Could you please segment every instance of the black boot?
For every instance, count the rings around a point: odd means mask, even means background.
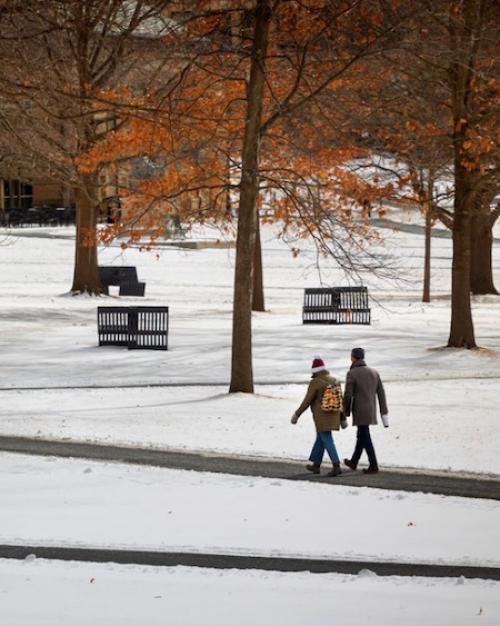
[[[363,473],[366,474],[374,474],[379,472],[379,470],[378,466],[370,466],[367,468],[363,469]]]
[[[357,467],[357,464],[355,464],[350,460],[346,458],[344,460],[344,464],[352,470],[355,471]]]
[[[320,465],[318,464],[312,463],[307,465],[306,464],[306,469],[314,474],[320,474]]]
[[[333,465],[333,469],[329,472],[328,472],[327,476],[334,477],[339,475],[342,474],[342,471],[340,467],[340,463],[334,463]]]

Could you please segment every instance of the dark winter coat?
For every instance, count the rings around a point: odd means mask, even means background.
[[[378,400],[380,411],[382,415],[388,414],[385,391],[379,375],[377,371],[367,366],[364,360],[357,360],[351,367],[347,375],[343,401],[344,412],[347,417],[352,413],[353,419],[353,425],[357,426],[377,424],[377,413],[376,400]]]
[[[300,406],[296,411],[296,415],[299,416],[309,407],[311,408],[315,425],[317,432],[324,432],[334,430],[339,430],[340,424],[340,411],[332,412],[326,412],[321,409],[321,405],[323,393],[326,387],[335,383],[336,379],[330,375],[328,371],[324,370],[313,375],[309,384],[307,392]]]

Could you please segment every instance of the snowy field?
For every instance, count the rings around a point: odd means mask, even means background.
[[[368,363],[380,370],[387,388],[392,427],[373,430],[380,464],[500,475],[498,400],[500,389],[500,297],[474,298],[476,337],[482,351],[442,351],[449,333],[450,238],[433,238],[433,303],[420,303],[423,244],[421,217],[393,212],[389,217],[403,226],[399,232],[380,227],[385,243],[383,253],[396,262],[400,276],[398,284],[365,275],[372,299],[372,326],[303,326],[300,319],[304,287],[318,286],[314,251],[304,242],[296,259],[268,226],[262,230],[267,312],[254,315],[254,374],[258,383],[256,395],[228,394],[234,250],[226,249],[189,250],[162,246],[153,254],[111,247],[100,252],[100,264],[137,265],[139,278],[147,283],[146,299],[69,297],[74,250],[73,229],[26,229],[0,234],[1,289],[0,294],[0,434],[32,436],[295,459],[306,459],[314,435],[311,419],[306,413],[295,428],[288,423],[305,390],[312,356],[319,351],[335,376],[344,379],[352,346],[366,347]],[[500,503],[491,501],[181,471],[0,453],[0,492],[2,496],[0,543],[177,550],[500,566]],[[288,574],[53,562],[0,560],[0,624],[8,626],[153,625],[206,626],[304,626],[312,621],[357,626],[365,622],[380,626],[500,624],[500,584],[485,581],[359,576]],[[168,353],[97,347],[96,306],[110,304],[169,305],[171,318]],[[348,456],[353,448],[354,428],[336,435],[340,456]],[[347,284],[339,272],[324,261],[321,274],[326,284]],[[496,283],[500,286],[500,234],[497,230],[494,257]],[[215,239],[221,235],[206,230],[194,236]]]
[[[257,387],[257,395],[227,394],[227,387],[175,387],[171,388],[25,391],[0,392],[0,433],[58,439],[69,439],[192,451],[196,450],[279,458],[307,459],[315,434],[309,411],[302,416],[297,426],[292,426],[289,421],[305,390],[304,385],[278,385]],[[494,379],[447,380],[431,385],[429,390],[422,392],[422,382],[390,383],[386,385],[392,417],[390,428],[376,427],[373,433],[380,464],[386,465],[500,474],[500,431],[498,424],[499,381]],[[351,427],[335,434],[336,445],[342,458],[351,455],[357,430]]]
[[[311,622],[345,626],[359,626],[363,624],[390,626],[420,626],[425,623],[434,626],[497,626],[500,612],[500,583],[471,580],[406,578],[392,577],[328,575],[183,568],[157,568],[153,567],[52,562],[41,560],[30,562],[0,560],[0,623],[11,626],[87,626],[91,624],[110,626],[164,625],[187,626],[302,626]]]
[[[393,212],[388,216],[405,230],[378,229],[385,239],[384,254],[398,264],[401,280],[397,285],[366,275],[363,280],[371,288],[372,326],[302,326],[300,317],[304,287],[318,285],[314,251],[303,241],[300,255],[295,259],[268,227],[262,230],[267,313],[254,314],[254,374],[260,384],[254,397],[226,394],[230,360],[231,309],[234,251],[226,249],[187,250],[161,246],[157,255],[112,247],[101,251],[100,264],[132,264],[138,267],[139,278],[147,283],[146,298],[75,298],[65,295],[71,283],[73,245],[71,229],[23,229],[3,238],[0,253],[4,281],[0,296],[0,346],[1,350],[0,433],[151,445],[157,447],[208,450],[300,459],[306,457],[313,432],[310,418],[305,414],[295,429],[287,423],[305,391],[312,355],[321,352],[333,374],[344,379],[352,346],[365,346],[369,364],[379,369],[387,387],[392,428],[375,430],[375,436],[381,464],[500,474],[498,400],[500,389],[500,297],[474,298],[474,315],[479,351],[441,350],[448,337],[451,239],[440,237],[433,238],[433,303],[426,305],[419,302],[423,248],[420,216]],[[169,304],[171,321],[169,352],[141,351],[97,347],[96,306],[110,304]],[[150,384],[175,385],[167,388],[30,391],[13,388]],[[337,270],[324,261],[321,275],[328,284],[346,284]],[[349,455],[355,432],[351,429],[338,435],[341,455]],[[498,230],[494,251],[495,279],[500,286],[500,247]],[[220,238],[216,231],[203,231],[203,237]]]
[[[0,528],[0,543],[26,545],[54,545],[216,553],[445,564],[500,566],[500,502],[360,488],[294,482],[282,480],[244,477],[63,459],[57,460],[4,453],[0,455],[0,491],[2,495],[2,522]]]

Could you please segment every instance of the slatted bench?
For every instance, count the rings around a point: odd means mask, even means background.
[[[43,227],[46,226],[60,226],[74,224],[75,220],[75,209],[68,207],[56,207],[43,205],[27,208],[10,209],[3,212],[3,217],[0,213],[0,221],[6,226],[14,227],[27,225]]]
[[[98,266],[99,276],[105,294],[109,294],[109,286],[119,286],[119,296],[138,296],[143,297],[145,293],[145,283],[138,281],[136,266]]]
[[[371,321],[371,313],[368,300],[368,291],[366,287],[335,287],[331,288],[306,288],[304,294],[303,317],[303,324],[346,324],[369,325]]]
[[[169,307],[98,307],[97,316],[99,346],[125,346],[129,349],[147,349],[168,350]]]

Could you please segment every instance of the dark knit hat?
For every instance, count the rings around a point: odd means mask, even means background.
[[[363,348],[357,347],[358,348],[353,348],[351,352],[351,356],[357,360],[360,360],[365,358],[365,352]]]

